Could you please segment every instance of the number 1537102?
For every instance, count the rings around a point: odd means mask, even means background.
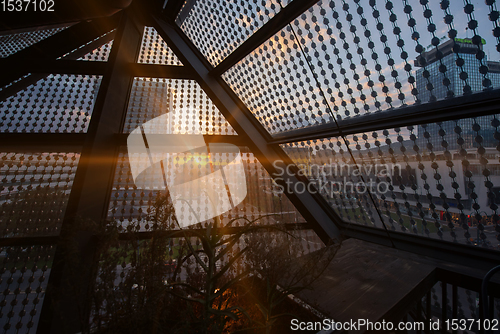
[[[0,0],[0,10],[4,12],[37,12],[35,11],[44,12],[54,12],[54,0]]]

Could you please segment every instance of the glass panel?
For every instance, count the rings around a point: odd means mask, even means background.
[[[183,65],[180,61],[170,48],[167,45],[161,36],[157,32],[155,28],[151,27],[145,27],[142,41],[142,45],[139,56],[139,63],[153,64],[170,65]]]
[[[2,275],[0,302],[0,326],[4,333],[32,333],[36,332],[47,285],[51,270],[53,258],[56,247],[52,245],[35,246],[29,245],[22,246],[0,247],[0,261],[2,262],[1,277]]]
[[[19,82],[24,79],[28,78],[31,74],[32,73],[29,73],[17,79],[2,87],[0,87],[0,91],[2,91],[7,88],[17,83],[18,82]]]
[[[429,102],[500,87],[500,47],[496,47],[500,33],[500,28],[496,28],[491,36],[491,25],[486,17],[490,11],[486,4],[467,5],[467,10],[459,6],[449,7],[449,1],[423,2],[416,4],[408,1],[398,2],[385,1],[385,5],[378,8],[376,0],[363,4],[359,1],[320,1],[226,72],[222,76],[265,128],[272,134],[331,122],[348,117]],[[469,28],[465,31],[453,26],[457,22],[467,22]]]
[[[113,40],[95,49],[89,53],[82,57],[78,58],[78,60],[93,61],[108,61],[108,60],[111,50],[113,44]]]
[[[160,116],[168,114],[167,120],[157,121],[163,127],[159,131],[165,134],[211,134],[232,135],[236,134],[230,125],[197,83],[191,80],[143,78],[135,78],[132,88],[123,132],[129,133],[144,123]]]
[[[93,40],[89,41],[85,44],[81,45],[69,52],[57,58],[58,59],[62,59],[66,58],[75,59],[74,53],[76,53],[80,51],[84,48],[91,44],[101,40],[100,46],[96,48],[90,52],[81,57],[78,57],[78,60],[95,61],[107,61],[112,47],[113,41],[108,42],[103,44],[103,39],[108,37],[116,32],[116,29],[114,29],[98,37]]]
[[[12,96],[4,101],[0,102],[0,132],[86,132],[96,98],[101,79],[101,76],[87,75],[57,75],[52,74]]]
[[[51,235],[58,235],[63,218],[79,159],[79,153],[0,153],[0,231],[1,237],[13,237]]]
[[[193,3],[187,1],[178,16],[176,22],[184,32],[213,66],[217,65],[239,46],[249,37],[279,12],[280,10],[291,2],[290,0],[254,1],[249,1],[245,2],[233,0],[216,1],[210,0],[200,0]]]
[[[0,58],[4,58],[9,56],[13,54],[53,35],[60,31],[65,29],[68,27],[59,27],[61,28],[56,28],[26,32],[0,36]]]
[[[431,124],[384,130],[347,136],[345,141],[341,138],[330,138],[281,145],[318,187],[323,195],[344,220],[351,222],[383,228],[382,221],[387,228],[425,236],[497,249],[500,239],[499,211],[500,185],[499,143],[500,135],[498,128],[500,124],[499,115],[493,115]]]
[[[162,157],[154,160],[159,160],[164,157],[163,168],[164,172],[157,173],[152,166],[142,177],[148,181],[141,183],[149,186],[135,185],[130,163],[145,170],[150,161],[148,155],[139,155],[135,154],[131,157],[126,153],[120,153],[114,180],[112,196],[109,208],[108,218],[119,222],[124,229],[131,223],[140,221],[143,229],[147,230],[153,228],[151,222],[151,214],[157,197],[165,194],[164,178],[170,181],[179,178],[195,179],[213,173],[212,169],[219,170],[222,166],[226,166],[236,157],[234,153],[226,152],[223,144],[211,152],[209,159],[202,155],[178,154],[174,159],[170,159],[172,154],[157,154]],[[261,224],[270,224],[279,222],[294,223],[301,223],[305,221],[284,194],[275,193],[271,178],[252,153],[245,148],[240,148],[246,183],[233,182],[228,174],[226,181],[232,193],[239,189],[246,190],[246,195],[241,203],[234,203],[234,208],[225,213],[221,217],[223,224],[236,217],[245,217],[252,220],[265,215],[271,215],[260,220]],[[200,205],[210,210],[210,202],[204,200],[200,202],[191,202],[180,210],[187,215],[179,218],[179,212],[176,211],[179,221],[183,218],[196,225],[196,217],[192,214],[193,210],[202,212]],[[189,205],[193,205],[192,210]]]

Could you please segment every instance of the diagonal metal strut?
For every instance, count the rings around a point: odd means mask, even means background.
[[[185,66],[191,67],[199,84],[240,136],[246,139],[249,147],[277,184],[281,185],[287,189],[289,185],[293,187],[300,183],[306,188],[312,186],[306,176],[298,174],[298,169],[279,145],[268,143],[273,139],[255,118],[250,111],[221,78],[210,74],[213,68],[176,24],[170,24],[159,18],[153,18],[153,23],[158,32],[174,51],[181,60]],[[341,240],[341,235],[339,228],[343,222],[329,206],[323,197],[317,193],[305,191],[300,193],[284,191],[302,215],[311,225],[320,238],[326,243],[332,240]]]

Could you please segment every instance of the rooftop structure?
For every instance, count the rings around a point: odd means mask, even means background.
[[[285,269],[308,264],[320,253],[335,249],[335,256],[308,291],[291,292],[310,319],[357,320],[426,323],[426,330],[443,330],[452,319],[475,319],[474,333],[484,318],[500,319],[500,279],[492,278],[485,296],[480,295],[483,276],[498,264],[500,235],[500,120],[497,113],[500,100],[499,16],[494,0],[477,6],[466,0],[464,8],[452,7],[450,2],[305,1],[167,0],[129,1],[111,0],[86,4],[73,0],[38,15],[15,13],[0,22],[0,232],[0,270],[0,327],[7,333],[70,333],[131,330],[139,317],[144,330],[181,325],[188,308],[182,301],[166,311],[156,307],[174,299],[170,291],[182,293],[183,300],[213,301],[228,295],[209,284],[190,293],[178,288],[211,277],[238,278],[251,260],[233,261],[223,254],[238,254],[254,243],[261,257],[254,269],[266,267],[276,253],[294,257],[291,262],[275,261],[281,283],[289,276]],[[246,234],[248,226],[259,231],[262,241],[284,231],[286,249],[275,248],[277,240],[263,245]],[[204,237],[220,233],[227,242],[211,253]],[[229,306],[212,313],[224,318],[230,331]],[[467,25],[473,38],[459,38],[458,25]],[[206,330],[212,316],[194,318]],[[183,262],[184,250],[195,259]],[[251,276],[258,282],[262,275]]]

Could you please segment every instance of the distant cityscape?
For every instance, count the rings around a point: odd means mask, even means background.
[[[315,142],[323,145],[296,146],[290,145],[286,150],[296,164],[308,170],[312,165],[320,166],[318,173],[310,176],[313,180],[332,184],[366,182],[376,180],[385,183],[387,179],[390,186],[384,194],[373,190],[375,202],[382,214],[385,224],[394,229],[413,230],[421,234],[436,237],[444,236],[443,229],[454,229],[456,237],[470,243],[496,245],[495,232],[492,222],[495,206],[500,204],[500,154],[499,137],[495,135],[495,127],[500,125],[491,122],[500,115],[477,117],[470,118],[424,125],[415,125],[412,130],[401,129],[401,136],[395,140],[387,142],[384,134],[377,137],[365,136],[368,146],[355,148],[351,141],[354,160],[341,150],[341,144],[334,153],[334,145],[340,138],[323,139]],[[457,39],[457,41],[448,40],[429,52],[425,52],[414,61],[418,68],[415,74],[420,103],[425,103],[463,95],[465,82],[471,87],[464,89],[470,94],[500,86],[500,63],[488,61],[485,53],[469,39]],[[350,193],[340,189],[332,193],[331,189],[321,189],[321,193],[335,210],[348,219],[357,223],[381,225],[380,219],[374,211],[369,211],[372,206],[371,200],[362,192],[354,191]],[[387,165],[396,172],[392,175],[378,175],[372,172],[364,174],[364,178],[344,172],[341,177],[323,172],[333,164],[349,164],[363,166]],[[480,63],[476,56],[489,68],[485,76],[479,72]],[[489,182],[491,191],[484,187],[485,181]],[[387,139],[398,137],[388,133]],[[461,80],[466,76],[461,72],[467,72],[467,80]],[[480,221],[480,229],[475,228]],[[442,84],[449,81],[448,87]],[[436,49],[441,53],[439,58]]]

